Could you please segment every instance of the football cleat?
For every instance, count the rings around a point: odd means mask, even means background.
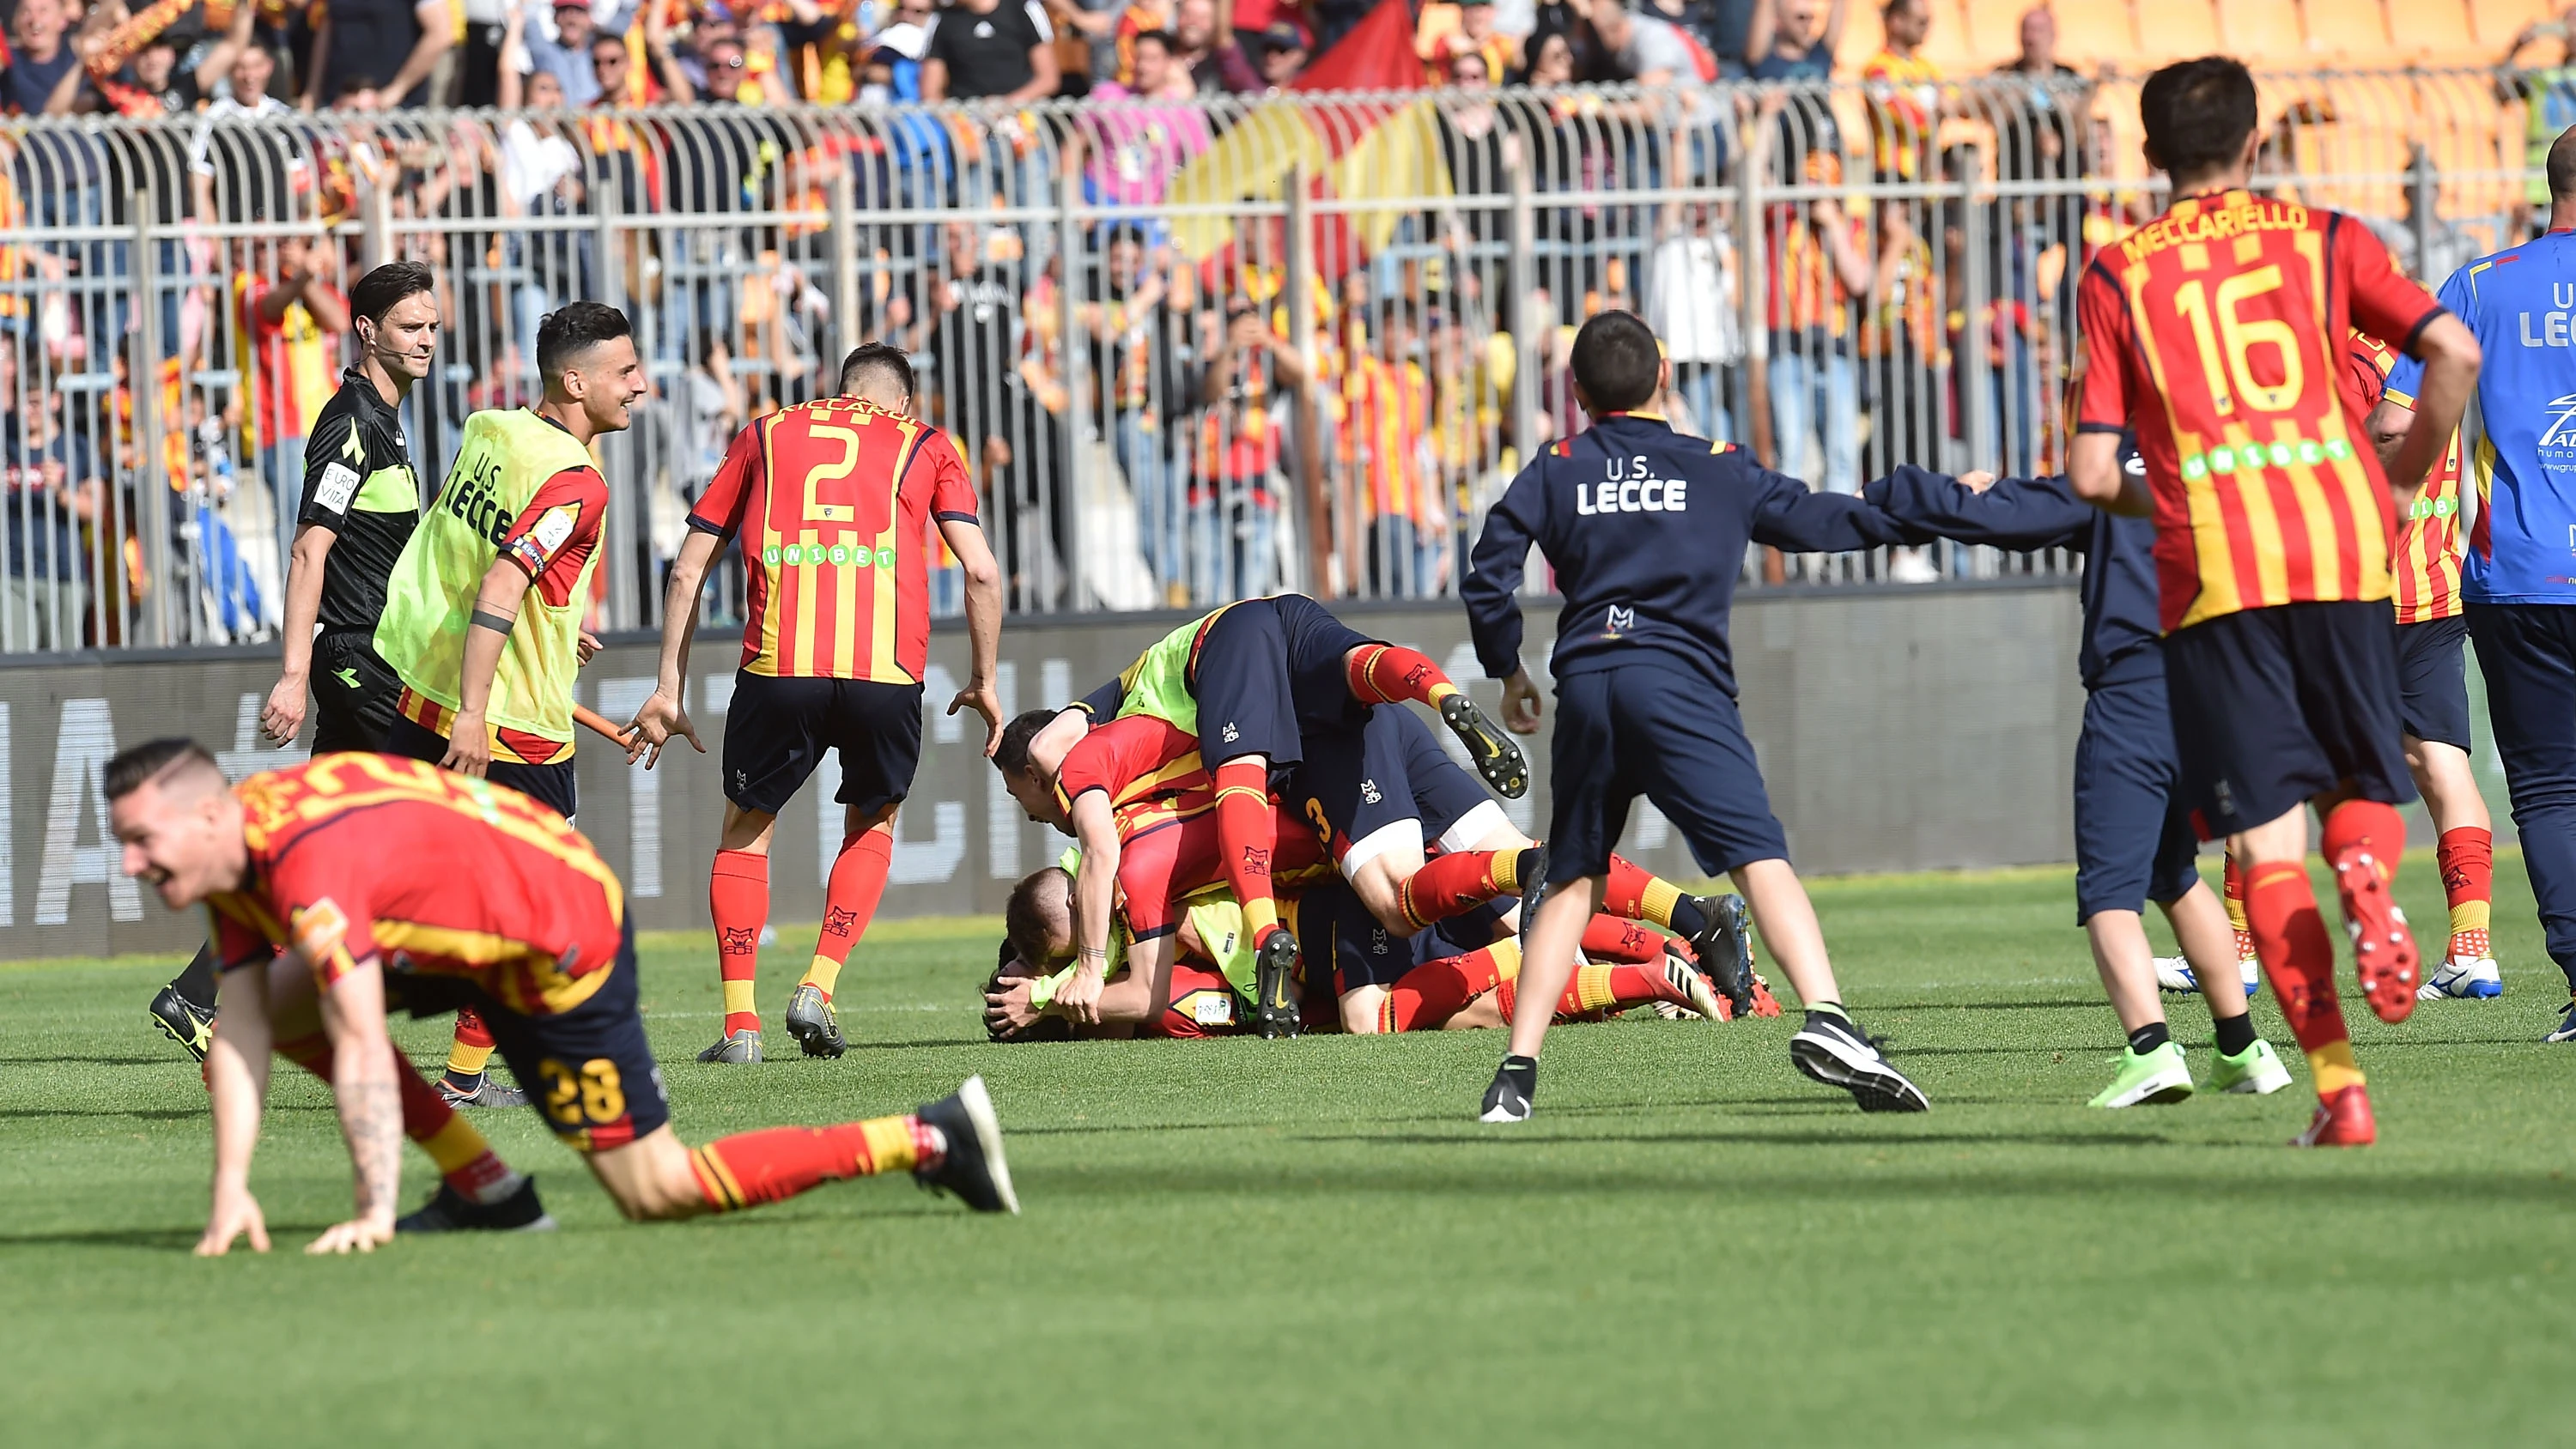
[[[168,1037],[187,1051],[199,1062],[203,1062],[210,1047],[214,1018],[212,1013],[204,1011],[178,991],[175,986],[164,986],[152,999],[147,1009],[155,1025]]]
[[[2355,1147],[2372,1145],[2375,1141],[2375,1123],[2365,1085],[2355,1084],[2344,1088],[2321,1100],[2308,1127],[2288,1145],[2295,1147]]]
[[[2348,932],[2353,943],[2358,980],[2375,1014],[2391,1025],[2405,1020],[2413,1010],[2419,983],[2417,950],[2402,911],[2397,908],[2368,848],[2357,844],[2346,848],[2332,863]]]
[[[1705,928],[1689,942],[1716,990],[1726,996],[1735,1019],[1750,1014],[1754,1008],[1752,930],[1749,909],[1741,896],[1729,893],[1694,899],[1706,920]]]
[[[1295,988],[1300,949],[1292,933],[1283,927],[1268,933],[1256,953],[1256,998],[1253,1017],[1258,1034],[1265,1039],[1293,1038],[1301,1034],[1302,1024]]]
[[[2229,1094],[2268,1095],[2291,1085],[2291,1074],[2268,1042],[2258,1038],[2246,1051],[2235,1056],[2217,1054],[2215,1067],[2205,1085],[2209,1090]]]
[[[837,1058],[844,1054],[846,1044],[837,1026],[837,1014],[833,1004],[817,985],[803,982],[792,994],[785,1015],[786,1028],[808,1058]]]
[[[920,1122],[938,1129],[946,1145],[937,1165],[915,1168],[914,1177],[926,1190],[950,1192],[975,1211],[1019,1213],[1019,1205],[1007,1165],[999,1123],[981,1076],[969,1077],[954,1094],[916,1110]]]
[[[1521,880],[1517,910],[1517,939],[1526,960],[1530,935],[1539,909],[1549,894],[1546,878],[1548,859],[1547,842],[1541,841],[1524,849],[1521,855],[1527,879]]]
[[[1767,981],[1756,971],[1751,977],[1753,1005],[1750,1015],[1757,1018],[1777,1018],[1782,1015],[1782,1008],[1770,990]]]
[[[1928,1097],[1881,1055],[1875,1044],[1860,1033],[1855,1023],[1829,1013],[1809,1012],[1806,1023],[1792,1038],[1790,1049],[1793,1063],[1802,1074],[1819,1083],[1849,1091],[1862,1110],[1869,1112],[1928,1112]]]
[[[1518,745],[1491,724],[1463,691],[1446,698],[1439,707],[1441,718],[1463,744],[1471,762],[1487,785],[1506,798],[1516,799],[1526,795],[1529,783],[1526,761]]]
[[[2153,963],[2159,989],[2168,994],[2199,994],[2199,985],[2196,975],[2185,957],[2155,957]],[[2260,980],[2258,963],[2247,960],[2239,962],[2245,996],[2250,998],[2256,994]]]
[[[761,1034],[756,1030],[746,1028],[732,1032],[698,1054],[697,1058],[701,1063],[722,1064],[759,1064],[762,1060]]]
[[[524,1177],[518,1189],[499,1203],[476,1203],[443,1181],[432,1198],[418,1210],[397,1220],[396,1232],[421,1234],[460,1231],[547,1231],[558,1225],[543,1207],[531,1177]]]
[[[2501,995],[2502,990],[2499,967],[2491,957],[2465,961],[2454,958],[2443,963],[2417,991],[2418,1000],[2451,999],[2492,999]]]
[[[524,1090],[499,1084],[488,1072],[475,1075],[470,1085],[463,1084],[451,1075],[443,1075],[436,1085],[441,1098],[451,1107],[512,1108],[528,1105],[528,1097]]]
[[[2576,999],[2572,999],[2564,1009],[2565,1014],[2557,1027],[2542,1038],[2545,1043],[2563,1043],[2576,1041]]]
[[[2114,1081],[2087,1103],[2093,1108],[2118,1109],[2143,1104],[2169,1104],[2187,1099],[2195,1089],[2182,1048],[2171,1040],[2143,1055],[2125,1048],[2118,1059]]]
[[[1714,1024],[1730,1020],[1733,1014],[1730,1006],[1712,990],[1712,983],[1696,966],[1676,952],[1668,950],[1662,957],[1665,982],[1688,999],[1690,1010],[1707,1023]]]
[[[1483,1097],[1479,1119],[1480,1123],[1495,1124],[1519,1123],[1529,1119],[1533,1103],[1512,1079],[1507,1067],[1498,1069],[1496,1076]]]

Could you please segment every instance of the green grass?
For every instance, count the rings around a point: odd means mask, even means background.
[[[717,1029],[711,952],[683,936],[649,943],[645,1003],[684,1135],[878,1114],[986,1074],[1008,1125],[1026,1216],[981,1220],[898,1181],[841,1184],[757,1213],[669,1227],[626,1226],[527,1112],[480,1118],[508,1155],[540,1172],[560,1233],[402,1242],[370,1259],[307,1260],[292,1250],[346,1208],[348,1175],[322,1091],[282,1074],[255,1180],[281,1251],[195,1261],[209,1138],[196,1073],[143,1024],[142,1002],[172,962],[61,963],[0,968],[0,1292],[11,1346],[0,1406],[15,1444],[1308,1443],[2481,1443],[2554,1440],[2553,1390],[2575,1327],[2576,1191],[2563,1177],[2576,1091],[2559,1050],[2535,1044],[2562,996],[2539,946],[2518,860],[2498,869],[2502,1001],[2430,1004],[2401,1028],[2356,1024],[2384,1138],[2372,1152],[2305,1155],[2280,1148],[2307,1115],[2307,1090],[2102,1114],[2083,1109],[2118,1046],[2057,871],[1824,882],[1816,893],[1854,1007],[1932,1094],[1928,1117],[1865,1117],[1788,1068],[1786,1020],[1715,1029],[1645,1020],[1561,1031],[1550,1043],[1536,1120],[1513,1130],[1468,1120],[1502,1046],[1496,1035],[989,1047],[969,1006],[992,932],[972,922],[885,929],[844,979],[845,1021],[862,1043],[840,1062],[715,1070],[690,1059]],[[2439,939],[2439,884],[2419,858],[2400,885],[2409,913]],[[773,1028],[803,946],[790,936],[762,983]],[[2173,1014],[2204,1071],[2207,1017],[2187,1000]],[[444,1036],[407,1025],[404,1043],[429,1063]],[[2257,1020],[2287,1048],[2267,991]]]

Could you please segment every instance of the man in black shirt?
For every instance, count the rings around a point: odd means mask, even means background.
[[[1053,32],[1042,7],[1033,0],[960,0],[938,16],[923,59],[922,97],[929,102],[991,98],[1017,104],[1054,95],[1060,78],[1053,50]]]
[[[384,107],[415,108],[427,105],[430,75],[440,55],[453,43],[454,33],[447,0],[328,0],[322,25],[316,33],[305,98],[306,109],[337,101],[359,88],[375,92]],[[353,76],[376,80],[376,85],[360,88],[350,86]]]

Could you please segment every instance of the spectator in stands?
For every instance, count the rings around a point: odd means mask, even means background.
[[[0,436],[0,532],[6,533],[8,557],[5,615],[0,615],[0,651],[77,649],[84,644],[88,600],[86,559],[79,543],[79,527],[97,522],[105,487],[88,436],[71,434],[62,423],[60,397],[30,380],[20,385],[18,402]]]
[[[253,42],[235,54],[228,76],[218,83],[191,141],[189,169],[196,196],[195,216],[235,223],[253,220],[286,220],[296,212],[296,192],[312,185],[312,164],[305,147],[291,136],[272,129],[253,130],[239,125],[240,120],[288,115],[292,108],[269,91],[275,70],[275,57],[267,48]]]
[[[2576,7],[2569,7],[2555,24],[2530,23],[2517,32],[2498,63],[2496,90],[2499,103],[2523,102],[2525,113],[2525,191],[2515,211],[2515,231],[2525,231],[2549,212],[2551,200],[2545,176],[2548,149],[2561,133],[2576,122]],[[2546,37],[2558,40],[2558,63],[2553,67],[2525,69],[2517,64],[2522,53]]]
[[[1576,67],[1578,79],[1590,83],[1635,83],[1649,87],[1695,82],[1700,78],[1690,42],[1672,22],[1628,8],[1631,3],[1642,5],[1648,0],[1593,0],[1587,21],[1577,29]]]
[[[1188,105],[1128,105],[1119,103],[1168,99],[1177,85],[1185,91],[1189,81],[1175,61],[1176,40],[1166,31],[1147,31],[1137,36],[1132,47],[1133,90],[1112,80],[1095,84],[1091,95],[1107,105],[1086,109],[1066,134],[1067,165],[1083,174],[1086,201],[1146,211],[1160,205],[1174,175],[1212,144],[1206,112]],[[1146,223],[1159,242],[1166,224],[1154,218]]]
[[[2400,188],[2402,214],[2395,219],[2375,215],[2364,219],[2402,269],[2428,289],[2438,288],[2454,271],[2475,259],[2482,248],[2462,229],[2440,216],[2437,212],[2418,223],[2415,187],[2411,182]],[[2419,142],[2410,147],[2409,169],[2432,167],[2429,149]],[[2439,199],[2438,177],[2432,192]]]
[[[501,140],[499,211],[502,217],[562,217],[581,213],[586,199],[581,152],[548,121],[543,130],[526,115],[515,115],[506,123]],[[519,339],[533,340],[544,317],[562,303],[594,294],[590,283],[594,238],[585,232],[545,228],[511,228],[505,233],[506,255],[525,275],[515,290],[514,319]],[[555,111],[568,101],[555,72],[540,68],[521,74],[518,64],[521,19],[514,14],[505,48],[499,99],[503,111]]]
[[[1452,62],[1463,55],[1481,56],[1488,79],[1498,79],[1519,69],[1522,54],[1517,39],[1496,29],[1494,0],[1426,0],[1417,24],[1416,49],[1425,64],[1426,84],[1437,86],[1453,83]]]
[[[1665,234],[1649,260],[1645,317],[1665,347],[1673,388],[1683,401],[1689,418],[1674,424],[1713,440],[1738,441],[1726,393],[1726,373],[1743,358],[1738,284],[1733,243],[1712,202],[1687,203],[1674,202],[1666,208]]]
[[[1246,54],[1258,62],[1276,29],[1283,26],[1295,31],[1299,47],[1303,49],[1308,38],[1304,12],[1306,0],[1232,0],[1220,18],[1223,27],[1230,31]]]
[[[1819,83],[1831,79],[1833,62],[1846,15],[1846,0],[1805,0],[1759,0],[1748,31],[1747,52],[1752,80]]]
[[[1883,46],[1862,66],[1861,75],[1871,124],[1873,176],[1880,184],[1913,184],[1931,174],[1927,162],[1936,127],[1948,103],[1938,67],[1921,53],[1932,23],[1930,0],[1887,0],[1882,10]]]
[[[1174,443],[1187,441],[1197,386],[1193,333],[1194,270],[1151,249],[1143,230],[1124,225],[1109,238],[1105,267],[1090,273],[1089,294],[1079,314],[1090,337],[1089,375],[1099,428],[1114,440],[1115,456],[1135,502],[1140,547],[1162,603],[1177,607],[1189,602],[1185,491]]]
[[[1319,55],[1329,50],[1377,7],[1379,0],[1308,0],[1308,21],[1312,34],[1312,53]]]
[[[430,76],[440,56],[450,48],[455,34],[448,0],[327,0],[323,20],[315,32],[304,99],[307,110],[317,108],[325,96],[337,101],[361,92],[375,93],[387,107],[418,108],[428,104]],[[368,83],[360,87],[351,83],[362,76]]]
[[[1303,34],[1296,26],[1282,23],[1271,26],[1261,37],[1258,66],[1265,94],[1275,94],[1287,88],[1305,68],[1310,58]]]
[[[63,114],[73,110],[86,90],[86,74],[68,35],[73,15],[63,0],[19,0],[9,26],[10,44],[6,68],[0,70],[0,110],[13,115]]]
[[[598,38],[588,0],[555,0],[551,36],[527,15],[529,0],[512,0],[511,23],[519,29],[525,53],[518,67],[523,73],[533,70],[551,74],[559,88],[563,104],[588,107],[603,91],[591,54],[593,41]]]
[[[599,107],[625,107],[657,104],[665,98],[661,87],[648,70],[635,65],[627,43],[623,38],[596,32],[588,45],[592,73],[598,85],[599,93],[590,104]]]
[[[1210,352],[1201,390],[1209,405],[1199,424],[1197,459],[1189,489],[1195,604],[1200,607],[1269,593],[1277,576],[1277,523],[1280,498],[1286,486],[1283,399],[1306,385],[1305,366],[1287,342],[1265,322],[1257,302],[1240,293],[1228,301],[1223,325]]]
[[[1179,0],[1172,29],[1179,46],[1178,58],[1191,77],[1199,96],[1257,93],[1267,88],[1263,77],[1248,58],[1231,28],[1220,30],[1221,17],[1215,0]]]
[[[1870,295],[1875,272],[1864,248],[1864,223],[1847,215],[1836,198],[1774,204],[1764,219],[1770,268],[1767,305],[1769,336],[1768,387],[1772,414],[1775,467],[1834,492],[1851,493],[1859,488],[1859,406],[1857,373],[1851,347],[1851,299]],[[1799,158],[1798,178],[1807,185],[1840,186],[1842,179],[1838,151],[1816,146]],[[1807,460],[1810,437],[1821,446],[1821,470]]]
[[[292,233],[273,244],[254,242],[249,253],[249,265],[232,279],[243,343],[250,356],[245,371],[255,400],[253,417],[261,472],[275,502],[281,560],[291,552],[295,510],[303,486],[305,441],[312,421],[337,388],[336,340],[350,329],[348,302],[327,276],[334,249]]]
[[[923,60],[922,90],[925,101],[992,99],[1015,105],[1054,96],[1059,80],[1052,27],[1039,0],[957,0],[936,19]]]
[[[685,495],[692,503],[717,471],[732,440],[748,419],[747,401],[742,386],[732,371],[730,348],[722,333],[711,329],[700,336],[694,355],[695,365],[683,376],[680,402],[684,421],[682,444],[682,486]]]

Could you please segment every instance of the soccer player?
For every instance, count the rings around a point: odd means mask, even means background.
[[[2405,834],[2396,806],[2413,797],[2400,740],[2399,687],[2389,565],[2392,484],[2408,501],[2446,442],[2477,373],[2479,347],[2469,331],[2402,275],[2367,228],[2336,213],[2251,194],[2246,188],[2260,146],[2255,85],[2240,62],[2212,56],[2159,69],[2140,91],[2147,159],[2171,177],[2173,200],[2164,214],[2097,255],[2078,287],[2085,356],[2068,472],[2076,492],[2099,507],[2154,519],[2168,692],[2185,798],[2205,834],[2224,835],[2245,878],[2248,915],[2258,954],[2311,1068],[2320,1106],[2297,1146],[2366,1145],[2376,1137],[2365,1081],[2353,1059],[2334,985],[2335,951],[2306,876],[2304,801],[2318,809],[2364,992],[2383,1020],[2402,1021],[2417,999],[2416,949],[2390,893]],[[2338,391],[2337,377],[2348,327],[2391,339],[2427,364],[2416,417],[2386,473]],[[2122,436],[2133,431],[2143,476],[2121,468]]]
[[[887,880],[897,813],[918,768],[929,629],[927,533],[932,520],[965,573],[970,678],[946,709],[972,708],[985,719],[989,756],[1003,727],[994,684],[1002,603],[1000,576],[979,524],[973,483],[951,438],[913,417],[913,369],[901,350],[876,342],[856,347],[842,363],[838,397],[792,406],[745,427],[688,518],[691,532],[670,572],[657,688],[634,718],[651,769],[674,733],[703,751],[682,704],[702,578],[717,554],[740,536],[748,583],[742,658],[727,718],[722,772],[728,801],[709,888],[726,1009],[722,1030],[701,1061],[757,1064],[762,1054],[754,990],[759,938],[768,914],[768,853],[777,815],[812,774],[824,751],[839,751],[846,835],[828,877],[825,918],[811,962],[788,1004],[785,1023],[807,1057],[838,1057],[846,1050],[832,998],[840,969],[873,918]]]
[[[783,1200],[830,1180],[904,1170],[984,1211],[1017,1211],[997,1126],[979,1078],[913,1114],[818,1128],[790,1127],[736,1134],[691,1151],[675,1137],[638,1008],[633,935],[621,884],[557,811],[475,776],[373,753],[328,755],[227,788],[213,758],[192,741],[162,738],[111,759],[104,782],[127,873],[149,880],[172,909],[209,905],[226,976],[208,1072],[216,1125],[212,1210],[198,1253],[221,1256],[242,1235],[265,1251],[267,1232],[246,1180],[263,1112],[267,1056],[280,1024],[319,1019],[330,1041],[335,1103],[356,1176],[356,1215],[322,1233],[308,1252],[370,1251],[393,1236],[401,1117],[388,1010],[431,1014],[469,1000],[481,1009],[519,1079],[542,1088],[536,1106],[631,1220],[682,1218]]]
[[[372,633],[384,606],[388,575],[421,517],[420,491],[398,410],[434,364],[441,317],[431,269],[403,260],[375,268],[360,280],[349,296],[360,360],[312,422],[285,590],[282,671],[262,710],[262,730],[276,744],[292,743],[303,727],[316,659],[323,668],[314,702],[314,752],[383,748],[399,685],[372,646]],[[202,950],[187,970],[154,998],[149,1010],[162,1029],[202,1060],[211,1025],[215,985],[212,953]]]
[[[625,429],[647,384],[626,317],[614,307],[575,301],[543,319],[536,354],[545,392],[536,408],[490,409],[470,415],[446,483],[395,567],[374,643],[402,683],[386,749],[511,787],[571,819],[576,815],[573,697],[576,672],[596,645],[582,629],[608,501],[607,485],[588,451],[596,437]]]
[[[2456,431],[2402,521],[2392,568],[2397,612],[2401,731],[2408,765],[2437,831],[2437,862],[2447,898],[2449,933],[2444,959],[2419,987],[2419,999],[2491,999],[2502,995],[2500,971],[2491,953],[2493,822],[2474,775],[2465,654],[2469,630],[2462,593],[2461,447]],[[2386,464],[2409,427],[2423,365],[2362,334],[2354,334],[2347,376],[2354,393],[2346,402],[2364,405],[2370,436]]]
[[[1926,1096],[1879,1052],[1845,1011],[1811,903],[1796,876],[1737,711],[1727,627],[1733,589],[1749,541],[1793,551],[1845,550],[1907,542],[1902,530],[1856,496],[1812,494],[1800,481],[1756,467],[1734,446],[1685,436],[1639,409],[1666,387],[1666,365],[1653,332],[1632,312],[1600,312],[1576,336],[1571,357],[1575,395],[1594,425],[1534,458],[1490,511],[1461,591],[1477,653],[1489,676],[1504,680],[1506,727],[1531,734],[1541,719],[1538,691],[1520,661],[1523,621],[1516,598],[1532,543],[1546,555],[1563,598],[1552,665],[1558,692],[1546,874],[1522,900],[1523,982],[1507,1055],[1483,1099],[1482,1121],[1520,1122],[1530,1115],[1548,1008],[1573,972],[1583,925],[1601,909],[1612,847],[1642,793],[1680,828],[1703,870],[1731,874],[1772,954],[1805,1004],[1805,1020],[1791,1042],[1792,1061],[1811,1079],[1850,1091],[1863,1110],[1926,1111]]]
[[[2238,978],[2228,915],[2197,872],[2198,838],[2182,800],[2157,614],[2153,524],[2103,513],[2077,497],[2065,477],[1993,480],[1982,474],[1959,479],[1913,471],[1866,484],[1862,496],[1903,524],[1949,540],[2017,550],[2068,549],[2084,557],[2082,638],[2077,667],[2088,697],[2074,762],[2077,923],[2086,931],[2097,971],[2128,1039],[2111,1082],[2089,1104],[2112,1109],[2187,1099],[2196,1087],[2181,1047],[2171,1040],[2142,911],[2154,899],[2170,923],[2196,980],[2220,985],[2205,994],[2216,1037],[2216,1063],[2205,1085],[2221,1092],[2265,1094],[2287,1087],[2292,1079],[2269,1044],[2257,1036]],[[2123,453],[2124,466],[2138,466],[2134,450]]]
[[[1488,784],[1511,798],[1526,792],[1524,757],[1432,661],[1418,651],[1361,636],[1304,594],[1285,594],[1231,604],[1173,631],[1079,707],[1087,713],[1151,716],[1171,725],[1174,754],[1187,736],[1213,774],[1228,877],[1244,908],[1253,943],[1271,980],[1284,981],[1294,969],[1298,947],[1294,933],[1281,930],[1267,876],[1275,839],[1269,831],[1270,774],[1301,762],[1306,737],[1332,731],[1357,732],[1372,706],[1411,700],[1436,710]],[[1085,864],[1076,889],[1080,969],[1067,997],[1078,1004],[1096,991],[1116,853],[1092,832],[1083,832]],[[1294,1011],[1264,999],[1265,1029],[1295,1031]],[[1059,721],[1065,731],[1078,735],[1080,722]]]
[[[2548,231],[2524,244],[2472,261],[2444,282],[2439,296],[2486,348],[2487,367],[2476,377],[2476,408],[2458,443],[2475,485],[2461,570],[2458,588],[2486,688],[2488,709],[2548,953],[2568,980],[2571,998],[2546,1042],[2576,1042],[2576,728],[2576,571],[2569,568],[2568,542],[2576,536],[2576,425],[2567,400],[2576,387],[2566,348],[2565,297],[2576,284],[2576,127],[2551,143],[2544,170],[2551,200]],[[2410,447],[2434,408],[2435,372],[2429,365],[2419,380],[2411,368],[2390,382],[2397,395],[2413,395]]]

